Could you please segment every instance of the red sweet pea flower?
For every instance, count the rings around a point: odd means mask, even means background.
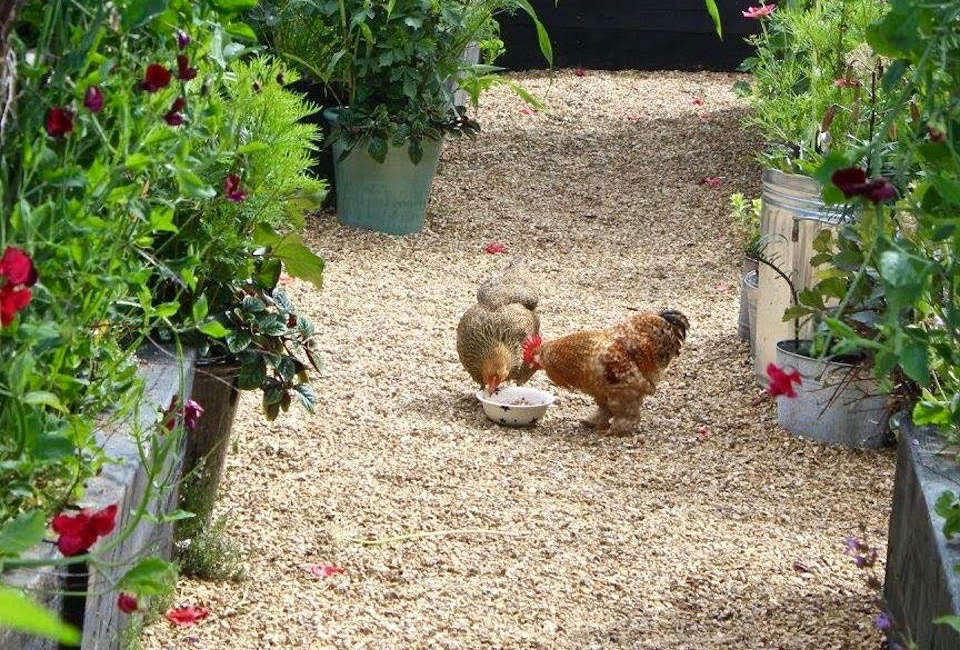
[[[117,600],[117,606],[120,611],[127,614],[130,614],[138,610],[138,602],[135,596],[127,593],[119,593]]]
[[[332,576],[346,573],[346,569],[333,565],[312,565],[308,570],[311,575],[318,578],[327,578]]]
[[[484,250],[487,254],[499,254],[507,252],[506,246],[499,242],[493,242],[489,243],[485,245]]]
[[[145,77],[141,84],[142,89],[148,92],[155,92],[169,85],[172,78],[172,73],[167,68],[160,64],[152,63],[147,66],[145,73]]]
[[[768,390],[773,397],[784,396],[788,398],[795,398],[797,394],[793,387],[793,384],[802,385],[802,379],[800,374],[796,369],[788,373],[774,363],[770,363],[766,369],[770,382]]]
[[[6,326],[14,319],[15,315],[29,304],[32,298],[32,292],[30,288],[36,283],[38,276],[31,258],[21,249],[14,247],[7,247],[0,259],[0,326]]]
[[[854,88],[860,86],[860,82],[858,79],[850,78],[839,78],[834,81],[834,86],[842,88]]]
[[[62,514],[55,516],[50,526],[59,534],[57,545],[61,553],[68,557],[85,553],[99,538],[108,534],[114,529],[117,510],[117,505],[115,504],[98,511],[87,509],[81,511],[74,516]]]
[[[83,104],[89,110],[94,113],[98,113],[102,110],[104,103],[104,98],[101,90],[96,86],[90,86],[85,93]]]
[[[224,180],[224,196],[230,201],[237,203],[245,201],[247,197],[246,191],[241,188],[239,175],[231,174]]]
[[[72,132],[73,128],[73,113],[64,108],[58,107],[51,107],[47,113],[45,123],[45,128],[48,134],[52,137],[60,138]]]
[[[183,54],[179,54],[177,57],[178,79],[185,81],[191,80],[197,76],[197,70],[194,68],[189,66],[189,59],[187,55]]]
[[[776,8],[775,2],[770,4],[753,7],[750,7],[746,10],[741,12],[744,18],[757,19],[771,15]]]
[[[162,117],[170,126],[178,126],[182,124],[184,120],[181,111],[185,108],[186,104],[185,98],[179,95],[172,105],[170,110]]]
[[[896,197],[896,189],[888,179],[881,177],[868,180],[865,171],[857,167],[851,167],[835,171],[831,177],[833,184],[840,189],[847,198],[858,196],[866,198],[874,203],[880,203]]]
[[[185,607],[172,608],[166,612],[165,617],[171,623],[178,626],[188,626],[196,623],[209,615],[209,610],[203,607],[183,606]]]

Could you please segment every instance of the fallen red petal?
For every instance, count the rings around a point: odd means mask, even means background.
[[[701,97],[696,97],[692,99],[692,104],[696,106],[701,106],[705,104],[705,100]]]
[[[491,242],[485,245],[484,250],[487,254],[500,254],[506,252],[506,246],[498,242]]]
[[[332,576],[346,573],[346,569],[333,565],[314,565],[308,568],[308,572],[313,576],[319,578],[327,578]]]
[[[209,614],[209,609],[202,607],[184,606],[186,607],[172,608],[166,612],[165,617],[168,621],[175,625],[182,626],[188,626],[196,623],[206,618]]]

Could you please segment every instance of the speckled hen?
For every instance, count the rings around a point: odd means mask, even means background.
[[[589,394],[599,407],[595,418],[588,423],[600,429],[608,429],[615,434],[628,434],[635,425],[643,398],[654,393],[662,372],[679,353],[689,327],[689,320],[679,311],[668,310],[659,313],[643,312],[606,330],[586,330],[544,343],[537,335],[524,342],[524,359],[531,366],[544,369],[550,380],[560,387]]]
[[[535,369],[524,363],[522,346],[525,339],[539,335],[539,319],[535,311],[539,300],[536,289],[519,277],[511,263],[500,276],[482,285],[477,292],[477,303],[466,311],[459,322],[457,329],[457,350],[461,363],[473,379],[488,392],[495,392],[500,385],[508,379],[522,385],[535,373]]]

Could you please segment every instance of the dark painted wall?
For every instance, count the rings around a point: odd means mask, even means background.
[[[757,27],[756,21],[743,18],[739,12],[750,4],[750,0],[717,0],[724,29],[724,41],[718,39],[702,0],[558,0],[531,0],[551,36],[556,67],[581,67],[595,69],[697,69],[734,70],[751,50],[742,40]],[[546,68],[538,47],[535,30],[525,13],[500,18],[502,36],[508,51],[497,63],[512,70]]]

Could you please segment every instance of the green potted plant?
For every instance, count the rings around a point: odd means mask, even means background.
[[[865,0],[818,0],[814,2],[765,3],[742,12],[745,18],[760,21],[760,32],[748,39],[756,54],[743,62],[742,69],[752,74],[751,82],[739,81],[734,88],[747,102],[750,108],[743,121],[763,139],[764,147],[757,157],[764,167],[762,194],[762,234],[769,240],[769,252],[777,255],[779,262],[802,289],[812,280],[813,271],[807,261],[814,255],[809,245],[825,227],[832,229],[856,218],[854,209],[843,205],[827,206],[821,198],[822,185],[811,176],[828,153],[853,148],[866,141],[894,139],[897,125],[881,132],[878,125],[890,110],[893,87],[880,83],[885,64],[866,41],[866,29],[887,10],[886,4]],[[790,294],[769,268],[761,265],[758,275],[757,325],[754,332],[756,364],[761,370],[776,357],[776,343],[790,333],[779,317],[790,305]],[[877,170],[880,158],[872,162]]]
[[[542,50],[549,61],[552,57],[548,38],[527,0],[398,0],[386,3],[370,3],[363,0],[339,0],[324,2],[289,0],[266,10],[274,25],[270,30],[275,49],[328,86],[340,105],[324,112],[332,127],[327,143],[334,150],[338,216],[343,223],[401,235],[421,230],[444,136],[474,135],[480,127],[457,104],[452,79],[475,105],[481,92],[495,84],[510,84],[527,102],[539,103],[515,83],[498,75],[492,60],[503,51],[494,17],[499,11],[525,10],[537,25]],[[463,56],[472,43],[476,43],[484,63],[468,63]]]

